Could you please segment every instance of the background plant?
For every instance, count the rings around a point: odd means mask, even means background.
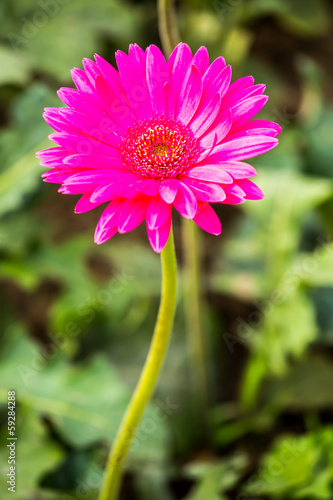
[[[207,3],[189,0],[177,4],[177,14],[183,38],[194,50],[205,43],[213,59],[222,54],[234,68],[233,79],[251,73],[258,82],[269,81],[267,92],[271,97],[261,118],[278,121],[283,129],[277,149],[254,161],[266,199],[260,203],[248,202],[239,208],[222,206],[219,214],[225,227],[221,238],[202,235],[201,265],[203,270],[204,320],[209,355],[209,404],[204,416],[209,423],[208,435],[203,436],[193,415],[198,402],[191,383],[192,364],[188,362],[182,307],[178,311],[174,336],[157,395],[144,416],[135,439],[122,494],[124,499],[192,500],[290,498],[331,499],[333,494],[333,459],[332,455],[333,399],[332,393],[333,265],[332,223],[333,201],[331,136],[333,132],[331,46],[332,5],[328,2],[218,0]],[[71,216],[73,201],[57,194],[54,186],[42,184],[35,151],[49,145],[45,138],[50,129],[41,118],[43,107],[61,105],[54,93],[61,86],[70,84],[68,70],[96,51],[114,63],[114,50],[127,48],[130,42],[159,44],[155,2],[145,1],[87,0],[7,1],[1,2],[0,63],[0,240],[1,326],[0,399],[5,403],[8,389],[17,389],[20,477],[17,500],[95,498],[100,484],[110,438],[114,435],[144,360],[158,305],[160,275],[158,258],[148,247],[143,228],[99,248],[92,243],[92,229],[99,216],[95,213]],[[175,229],[178,256],[181,260],[183,250],[178,222]],[[7,473],[6,453],[0,450],[0,471]],[[0,423],[5,424],[5,405],[1,406]],[[1,498],[10,497],[1,483]],[[0,441],[6,436],[2,426]]]

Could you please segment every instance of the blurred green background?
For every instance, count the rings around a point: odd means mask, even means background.
[[[222,54],[233,67],[233,80],[251,73],[258,83],[267,83],[268,102],[260,117],[278,122],[283,128],[279,147],[252,162],[259,172],[256,180],[267,196],[260,202],[249,202],[239,207],[218,207],[224,229],[220,238],[200,233],[204,330],[207,362],[207,406],[194,384],[196,366],[191,359],[184,310],[184,286],[180,285],[178,310],[172,343],[158,389],[142,420],[131,450],[122,492],[122,500],[188,500],[333,499],[333,161],[333,65],[332,2],[315,0],[180,0],[176,7],[182,39],[194,49],[206,44],[212,59]],[[75,197],[58,195],[56,185],[41,183],[42,170],[34,156],[36,151],[52,145],[46,138],[51,131],[41,117],[44,106],[61,106],[55,91],[61,86],[72,86],[69,70],[97,52],[113,63],[115,49],[127,50],[129,43],[159,44],[155,3],[150,0],[2,0],[0,7],[0,324],[0,443],[1,500],[13,498],[7,490],[7,390],[17,390],[18,473],[16,500],[95,500],[109,446],[116,431],[146,355],[158,307],[160,280],[159,258],[149,246],[143,225],[133,233],[117,237],[98,248],[93,242],[94,227],[102,209],[74,216]],[[179,269],[182,274],[184,257],[180,219],[174,218]]]

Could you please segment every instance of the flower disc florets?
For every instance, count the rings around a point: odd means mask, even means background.
[[[129,130],[121,145],[121,153],[124,163],[142,178],[154,178],[160,180],[177,177],[183,175],[186,169],[190,167],[195,161],[198,155],[198,151],[196,145],[196,140],[190,130],[175,120],[162,117],[142,121]]]

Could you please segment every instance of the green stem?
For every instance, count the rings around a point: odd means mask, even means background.
[[[200,253],[198,228],[192,220],[183,220],[183,236],[185,259],[184,265],[185,283],[185,297],[184,295],[186,323],[192,364],[193,382],[195,390],[197,414],[201,431],[201,437],[205,430],[205,421],[204,417],[208,403],[207,386],[207,362],[205,337],[203,333],[202,307],[201,298],[200,267]]]
[[[178,32],[176,19],[174,7],[174,0],[158,0],[158,24],[159,32],[163,50],[166,57],[170,55],[175,46],[179,43],[180,37]]]
[[[124,462],[137,426],[144,410],[150,398],[161,369],[166,353],[172,328],[176,304],[177,271],[172,228],[166,245],[161,254],[162,274],[162,286],[160,306],[151,344],[147,358],[136,388],[128,407],[110,453],[106,469],[104,483],[98,500],[117,500]]]

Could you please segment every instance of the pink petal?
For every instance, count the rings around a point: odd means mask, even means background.
[[[240,179],[245,178],[252,177],[256,175],[256,171],[254,167],[246,163],[234,161],[229,161],[220,165],[220,168],[224,168],[222,169],[226,171],[235,179]]]
[[[94,90],[87,75],[86,74],[83,70],[76,68],[75,68],[71,70],[71,74],[73,81],[75,84],[78,90],[85,93],[90,93],[94,94]]]
[[[95,87],[95,83],[96,77],[100,75],[100,71],[98,66],[95,61],[93,61],[87,58],[84,58],[82,62],[83,62],[83,66],[86,73],[92,86]]]
[[[112,90],[112,95],[119,97],[120,101],[129,104],[129,102],[119,74],[117,70],[109,63],[99,55],[95,54],[95,60],[99,67],[104,78],[108,85]]]
[[[204,163],[204,160],[211,154],[215,147],[217,143],[217,134],[215,133],[212,141],[211,142],[211,146],[206,149],[202,149],[199,154],[196,160],[197,163],[201,163],[200,162]]]
[[[212,99],[219,92],[222,100],[229,87],[231,78],[231,69],[230,64],[223,69],[209,85],[206,89],[204,94],[208,99]]]
[[[198,144],[202,147],[206,149],[211,147],[216,137],[216,144],[220,143],[228,134],[232,126],[233,120],[232,113],[228,110],[220,119],[215,122],[212,126],[200,139]]]
[[[201,75],[198,69],[193,65],[188,71],[182,86],[179,98],[179,104],[178,111],[176,115],[177,120],[178,120],[185,125],[190,121],[196,110],[198,106],[201,96],[202,92],[202,80]]]
[[[64,87],[59,89],[57,93],[60,99],[69,107],[84,114],[88,113],[96,119],[102,119],[108,116],[106,111],[99,98],[96,98],[96,94],[88,93],[84,93],[71,88],[66,88]]]
[[[171,228],[172,218],[171,215],[168,220],[161,226],[156,229],[150,229],[147,226],[147,232],[149,241],[152,247],[155,252],[160,253],[163,249],[169,237]]]
[[[180,96],[184,81],[186,77],[189,68],[191,64],[192,56],[190,48],[186,44],[180,43],[176,48],[175,58],[173,66],[171,71],[171,75],[170,79],[172,92],[175,100],[175,109],[179,109],[178,102],[181,104]],[[171,60],[169,58],[168,67]]]
[[[172,52],[169,58],[167,63],[170,75],[175,72],[175,66],[180,65],[183,61],[183,70],[185,73],[190,64],[192,60],[192,53],[190,48],[187,44],[183,43],[179,43]],[[185,72],[184,70],[185,67]]]
[[[132,115],[133,110],[127,101],[122,100],[115,92],[114,86],[110,85],[110,83],[103,78],[99,76],[96,79],[96,90],[100,97],[105,107],[108,112],[108,115],[112,118],[113,122],[117,123],[117,128],[113,129],[122,136],[129,126],[133,126],[135,122]]]
[[[64,159],[69,153],[69,151],[61,147],[57,148],[50,148],[49,150],[39,151],[36,155],[37,158],[40,158],[40,164],[43,166],[50,166],[54,165],[55,166],[62,162]]]
[[[219,184],[205,182],[193,179],[186,178],[186,185],[190,187],[192,192],[193,192],[198,200],[208,202],[221,202],[225,199],[226,195],[224,190]]]
[[[147,223],[147,227],[150,229],[155,229],[162,226],[171,216],[172,205],[166,203],[158,194],[158,196],[151,198],[147,206],[147,211],[146,215]]]
[[[247,200],[259,200],[265,197],[264,196],[264,195],[260,188],[257,186],[251,181],[247,179],[239,179],[241,180],[237,180],[237,185],[245,192],[245,196]]]
[[[203,77],[203,87],[205,92],[209,87],[215,80],[215,78],[222,72],[226,65],[224,58],[222,57],[218,57],[218,58],[214,60],[207,70]]]
[[[106,118],[98,121],[84,115],[78,112],[71,109],[63,108],[59,108],[59,111],[62,116],[81,130],[95,138],[99,141],[109,144],[113,146],[119,146],[122,139],[113,132],[113,120],[110,118]]]
[[[101,92],[108,103],[109,109],[113,116],[119,116],[119,120],[123,121],[127,119],[131,120],[131,116],[136,114],[130,103],[126,93],[119,74],[117,70],[100,56],[95,54],[96,61],[104,77],[105,86],[100,84],[100,79],[98,78],[96,82],[96,87],[99,93]],[[112,102],[110,102],[110,97],[105,94],[109,91],[112,98]],[[101,93],[100,95],[102,99]]]
[[[98,244],[102,243],[111,237],[110,234],[113,235],[117,232],[117,228],[119,216],[119,214],[124,204],[125,200],[119,198],[110,202],[103,212],[100,218],[96,227],[94,241]],[[108,231],[111,230],[111,233]]]
[[[166,113],[165,99],[163,93],[163,88],[165,83],[169,83],[169,74],[167,64],[161,51],[154,45],[150,45],[147,50],[147,83],[151,98],[152,109],[154,116],[159,116]]]
[[[44,182],[55,183],[62,183],[68,178],[78,173],[78,169],[60,168],[53,168],[53,169],[43,173],[42,176]]]
[[[150,97],[147,85],[145,72],[140,61],[137,58],[128,56],[124,53],[120,51],[116,51],[116,59],[123,86],[126,92],[127,96],[137,115],[141,119],[146,119],[152,117],[152,111]]]
[[[245,201],[245,197],[246,195],[244,191],[238,185],[234,183],[234,184],[224,186],[224,188],[226,195],[226,199],[221,203],[228,204],[237,204],[242,203]]]
[[[167,203],[171,204],[173,203],[178,191],[179,185],[179,181],[175,179],[166,179],[168,180],[163,180],[160,185],[159,192],[161,196],[164,200]]]
[[[196,215],[193,220],[200,227],[211,234],[215,235],[219,235],[222,230],[220,221],[213,208],[207,203],[203,202],[198,202],[198,209]]]
[[[93,209],[100,205],[100,203],[92,203],[90,200],[90,193],[86,193],[80,198],[75,207],[74,212],[77,213],[84,213]]]
[[[146,58],[147,54],[146,53],[139,45],[134,43],[129,45],[129,55],[130,59],[140,63],[145,74],[146,72]]]
[[[108,240],[115,235],[118,231],[117,225],[112,227],[109,227],[103,232],[95,236],[94,240],[97,245],[101,244]]]
[[[70,165],[87,168],[98,169],[117,169],[126,170],[126,166],[124,166],[117,149],[113,148],[114,155],[106,157],[107,156],[89,155],[81,155],[77,154],[73,155],[69,155],[64,158],[64,163]]]
[[[81,129],[69,120],[65,118],[65,117],[61,115],[61,110],[66,108],[45,108],[45,112],[43,113],[43,117],[46,122],[55,130],[59,132],[77,133],[81,133]]]
[[[243,89],[238,92],[229,93],[229,90],[225,96],[223,104],[223,109],[230,108],[244,100],[248,99],[248,98],[262,95],[265,89],[265,85],[260,84],[258,85],[254,85]]]
[[[117,196],[118,198],[121,188],[124,195],[124,197],[137,197],[138,194],[135,188],[135,184],[137,180],[137,176],[133,174],[129,173],[128,174],[119,176],[118,175],[102,183],[95,188],[90,198],[92,202],[97,202],[102,203],[108,201]]]
[[[245,135],[264,135],[274,137],[281,133],[282,129],[277,123],[265,120],[252,120],[246,123],[236,126],[238,127],[233,128],[234,131],[232,135],[232,138],[240,137]],[[231,135],[228,136],[231,138]]]
[[[245,100],[239,103],[232,107],[231,112],[232,110],[233,122],[233,128],[237,129],[236,128],[249,120],[256,114],[260,111],[267,101],[269,96],[256,96]]]
[[[139,193],[138,195],[137,185],[138,181],[136,177],[130,181],[126,178],[127,179],[121,180],[118,184],[117,191],[117,195],[121,197],[128,198],[138,198]]]
[[[61,158],[68,155],[68,151],[67,151],[61,147],[51,147],[53,148],[49,148],[42,150],[41,150],[36,153],[36,157],[38,158],[48,160],[46,159]]]
[[[196,197],[191,189],[185,183],[180,181],[179,184],[179,188],[175,199],[173,205],[182,216],[188,219],[193,219],[196,213],[197,209],[197,201]]]
[[[231,84],[225,97],[227,99],[226,100],[242,91],[243,90],[247,88],[252,87],[254,82],[254,78],[251,76],[247,76],[241,78],[237,80]]]
[[[204,97],[202,98],[196,111],[189,125],[189,127],[192,131],[196,137],[202,136],[209,128],[213,123],[218,115],[220,109],[221,103],[221,98],[219,94],[216,94],[212,100],[208,100]]]
[[[77,193],[84,193],[88,190],[93,191],[100,183],[104,182],[109,178],[111,183],[113,173],[112,171],[109,175],[105,174],[106,170],[100,171],[94,170],[92,171],[85,171],[77,173],[67,178],[64,182],[64,186],[71,189],[71,190],[75,189]]]
[[[201,166],[191,168],[186,171],[185,176],[194,179],[219,183],[224,184],[228,184],[233,182],[233,178],[226,171],[220,167],[207,165],[200,167]]]
[[[138,180],[135,186],[136,190],[139,192],[148,196],[155,196],[158,194],[160,186],[160,182],[154,179],[141,179],[139,180]]]
[[[174,111],[175,107],[174,102],[174,98],[172,90],[170,83],[165,83],[163,87],[163,97],[165,108],[165,116],[169,118],[173,118],[174,116]]]
[[[80,154],[94,154],[102,156],[114,156],[114,149],[111,145],[105,144],[97,140],[82,133],[78,134],[62,132],[60,133],[53,133],[48,136],[50,140],[62,146],[70,151],[74,151]]]
[[[194,55],[192,61],[194,65],[198,68],[202,76],[205,73],[209,66],[209,55],[207,50],[205,46],[201,46]]]
[[[230,159],[241,160],[260,155],[272,149],[278,144],[278,140],[275,138],[263,136],[250,136],[228,141],[218,145],[214,149],[211,155],[206,159],[206,163],[219,163]]]
[[[147,201],[145,197],[141,197],[134,199],[127,199],[125,202],[119,215],[118,226],[118,231],[123,234],[132,230],[142,223],[146,215]]]
[[[109,201],[118,197],[118,187],[120,182],[118,179],[114,179],[96,186],[92,193],[90,197],[90,202],[100,204]]]

